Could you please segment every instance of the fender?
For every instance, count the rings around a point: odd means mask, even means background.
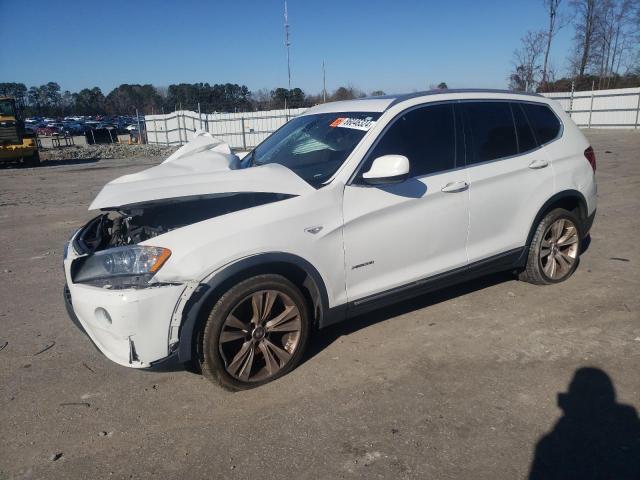
[[[235,277],[241,276],[252,271],[256,271],[268,264],[291,265],[296,267],[305,272],[312,281],[317,291],[319,299],[319,326],[326,324],[327,316],[333,316],[337,313],[335,308],[330,309],[326,286],[318,270],[309,262],[303,258],[293,254],[282,252],[268,252],[247,257],[237,261],[223,268],[198,286],[184,308],[179,335],[178,355],[181,363],[187,362],[193,359],[193,337],[197,330],[198,322],[201,317],[202,309],[208,307],[215,298],[231,287],[228,283],[233,281]]]
[[[554,204],[566,199],[578,200],[581,213],[580,217],[583,222],[587,219],[588,213],[586,209],[587,203],[583,194],[576,190],[565,190],[554,195],[545,202],[539,210],[533,222],[528,235],[526,243],[527,250],[531,244],[536,228],[544,216]],[[584,234],[584,225],[580,225],[583,231],[580,234]]]

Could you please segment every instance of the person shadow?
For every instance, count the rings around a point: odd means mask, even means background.
[[[556,424],[551,432],[542,437],[536,445],[534,456],[530,471],[529,480],[579,479],[584,480],[640,480],[640,422],[637,411],[631,406],[617,403],[615,390],[611,378],[603,371],[596,368],[580,368],[575,372],[567,393],[558,393],[558,404],[564,414]]]

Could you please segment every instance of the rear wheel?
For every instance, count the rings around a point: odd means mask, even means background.
[[[239,283],[224,294],[213,307],[206,323],[202,339],[202,372],[209,379],[230,390],[240,390],[252,388],[267,383],[288,373],[299,364],[305,350],[310,328],[308,309],[303,296],[295,285],[281,275],[260,275]]]
[[[529,250],[526,268],[520,275],[521,280],[536,284],[549,284],[558,283],[565,280],[571,276],[577,267],[581,248],[581,232],[578,226],[580,222],[576,215],[569,211],[558,208],[548,213],[539,224],[534,234]]]

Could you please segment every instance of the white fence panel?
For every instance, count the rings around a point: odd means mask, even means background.
[[[579,127],[588,128],[640,128],[640,87],[634,88],[617,89],[571,92],[544,93],[543,95],[558,101]]]
[[[251,112],[200,114],[196,112],[182,110],[162,115],[146,115],[145,120],[148,144],[182,145],[190,140],[196,130],[204,130],[226,142],[234,149],[250,149],[256,146],[272,133],[283,125],[290,119],[304,112],[305,108],[278,110]]]
[[[306,108],[236,113],[199,114],[195,112],[182,110],[162,115],[146,115],[145,120],[148,144],[183,145],[191,139],[194,131],[201,129],[209,132],[229,144],[232,148],[247,150],[253,148],[290,119],[304,112]],[[574,92],[543,93],[544,96],[557,100],[578,126],[585,128],[640,128],[640,87],[632,88]]]

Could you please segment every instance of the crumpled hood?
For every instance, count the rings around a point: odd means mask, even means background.
[[[243,169],[239,169],[239,158],[231,152],[227,144],[203,132],[196,132],[193,139],[170,156],[163,163],[137,173],[120,177],[106,184],[90,205],[89,210],[102,209],[110,209],[182,197],[249,192],[277,193],[293,195],[300,195],[313,191],[312,187],[289,169],[279,164],[271,164]]]

